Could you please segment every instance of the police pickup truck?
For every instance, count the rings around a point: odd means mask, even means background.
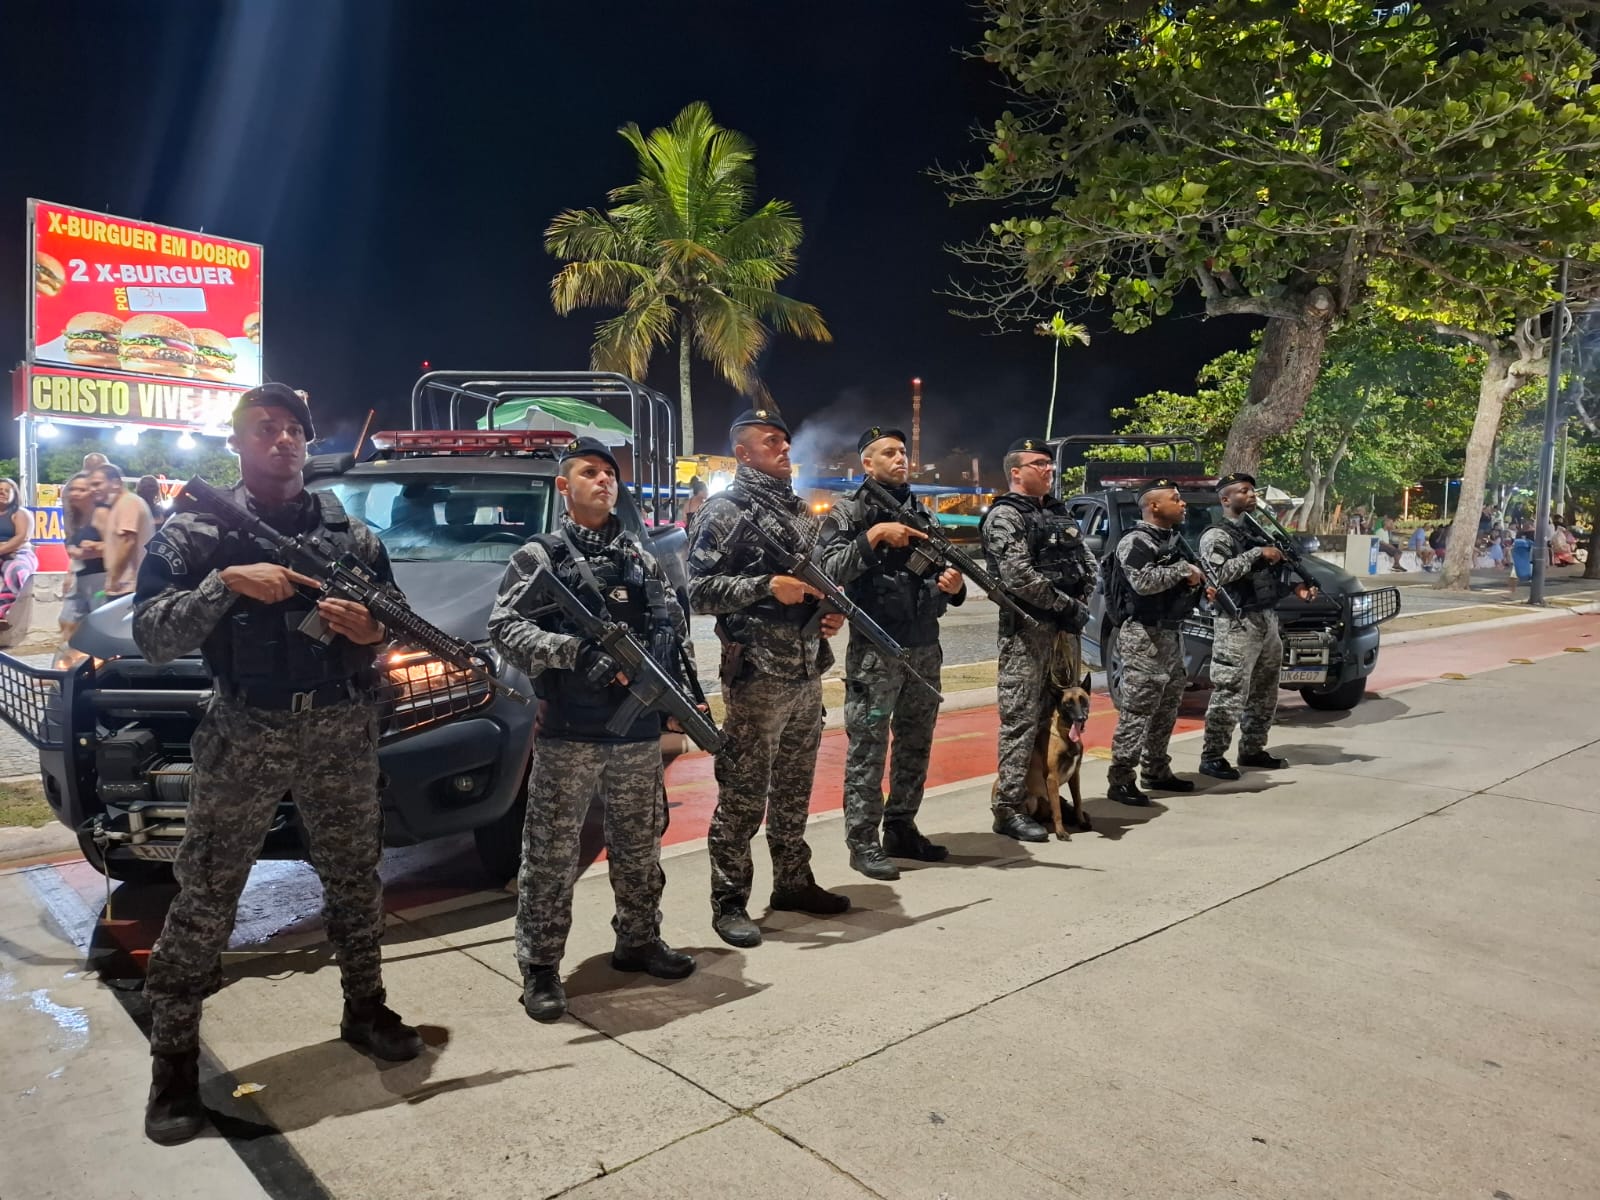
[[[347,511],[369,523],[388,549],[397,582],[418,614],[446,632],[476,644],[501,681],[531,697],[531,684],[520,672],[500,662],[488,644],[487,618],[510,555],[528,538],[552,528],[559,509],[554,483],[559,448],[573,436],[569,431],[496,430],[493,417],[505,404],[553,397],[628,404],[634,432],[632,486],[621,488],[616,511],[624,527],[642,537],[680,590],[686,586],[684,530],[669,520],[647,525],[638,498],[671,494],[675,412],[665,397],[621,376],[583,373],[432,372],[413,391],[413,430],[373,435],[374,452],[358,463],[350,455],[314,457],[305,467],[308,488],[335,492]],[[76,831],[87,861],[113,879],[165,881],[183,834],[190,773],[189,738],[210,698],[210,680],[198,656],[156,666],[142,660],[132,638],[131,601],[123,598],[91,613],[74,637],[73,648],[87,657],[68,670],[43,668],[0,654],[0,717],[37,747],[46,798],[60,821]],[[494,696],[486,683],[420,651],[396,646],[380,665],[381,762],[386,842],[407,845],[471,830],[486,871],[502,883],[516,872],[536,706]],[[262,857],[301,858],[305,851],[291,793],[282,799]],[[486,405],[486,429],[457,429],[463,402]],[[423,408],[430,403],[445,426],[426,429]]]
[[[1284,646],[1279,686],[1299,691],[1310,708],[1345,711],[1360,703],[1379,654],[1379,625],[1400,612],[1399,590],[1390,586],[1367,591],[1354,576],[1308,553],[1301,556],[1298,569],[1319,589],[1310,601],[1291,594],[1277,605]],[[1100,446],[1129,446],[1144,451],[1142,460],[1122,461],[1091,459],[1085,462],[1085,491],[1061,497],[1095,557],[1102,560],[1140,517],[1139,494],[1146,481],[1164,476],[1176,483],[1188,507],[1182,534],[1197,551],[1202,531],[1223,518],[1220,501],[1192,440],[1150,436],[1082,435],[1056,441],[1057,491],[1070,453]],[[1122,667],[1106,606],[1103,582],[1090,599],[1091,617],[1083,635],[1085,657],[1092,666],[1104,670],[1114,701],[1121,691]],[[1208,684],[1212,640],[1212,609],[1204,602],[1182,625],[1185,665],[1191,684]],[[1263,524],[1274,526],[1270,513],[1261,512]],[[1176,457],[1189,446],[1192,460]],[[1168,458],[1155,457],[1158,449],[1166,449]]]

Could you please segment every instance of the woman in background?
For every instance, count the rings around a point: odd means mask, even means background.
[[[164,519],[161,503],[160,483],[155,476],[146,474],[140,478],[134,490],[136,495],[142,499],[150,510],[154,526],[159,528]]]
[[[78,657],[67,649],[67,643],[81,622],[103,598],[105,571],[103,556],[102,527],[107,508],[97,505],[87,472],[80,472],[72,477],[63,487],[64,544],[70,567],[70,581],[64,596],[59,622],[63,643],[57,657],[57,667],[71,665],[70,659]]]
[[[0,479],[0,630],[10,630],[9,612],[37,568],[37,560],[31,541],[33,521],[31,512],[21,506],[21,495],[17,484],[11,479]]]

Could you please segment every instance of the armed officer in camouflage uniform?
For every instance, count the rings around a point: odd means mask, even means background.
[[[1113,739],[1108,798],[1123,805],[1148,806],[1151,799],[1135,784],[1135,771],[1141,767],[1144,786],[1155,790],[1190,792],[1195,783],[1172,774],[1168,748],[1187,679],[1182,652],[1181,623],[1198,602],[1203,576],[1200,567],[1184,558],[1177,538],[1187,509],[1175,484],[1163,478],[1148,484],[1141,496],[1142,518],[1115,545],[1116,573],[1106,581],[1107,606],[1119,624],[1114,632],[1123,667],[1118,720]]]
[[[1079,633],[1089,617],[1086,602],[1097,580],[1097,565],[1082,540],[1080,528],[1052,492],[1054,460],[1047,440],[1028,437],[1013,443],[1002,463],[1011,489],[995,500],[980,529],[993,574],[1035,623],[1027,627],[1004,609],[999,614],[997,687],[1000,719],[998,777],[992,798],[994,832],[1022,841],[1047,842],[1046,828],[1025,814],[1026,775],[1038,732],[1055,700],[1048,676],[1054,640],[1059,632]]]
[[[823,718],[820,677],[835,661],[826,639],[843,625],[839,614],[818,615],[816,591],[796,577],[774,572],[771,552],[757,535],[739,524],[747,516],[786,548],[813,549],[819,527],[790,485],[789,430],[776,409],[759,408],[741,413],[729,431],[738,465],[732,484],[706,502],[696,517],[689,556],[690,602],[696,612],[714,614],[723,645],[724,747],[714,762],[719,796],[708,834],[714,930],[726,943],[739,947],[759,946],[762,933],[746,911],[754,873],[750,845],[765,813],[774,879],[771,908],[827,916],[848,911],[849,898],[823,890],[814,880],[804,835]]]
[[[175,872],[180,888],[150,957],[145,991],[151,1007],[152,1086],[144,1126],[150,1139],[169,1145],[196,1136],[205,1121],[196,1083],[201,999],[220,987],[220,957],[234,925],[237,902],[281,799],[290,791],[307,837],[309,858],[325,889],[325,927],[338,955],[345,1001],[340,1033],[344,1040],[385,1060],[406,1061],[422,1053],[422,1039],[386,1005],[379,960],[384,921],[378,866],[381,848],[374,661],[387,632],[362,606],[342,599],[311,600],[300,590],[316,583],[276,562],[270,549],[201,512],[178,512],[151,540],[139,573],[132,633],[145,659],[159,664],[200,649],[214,680],[214,699],[192,738],[193,780]],[[285,535],[314,533],[368,565],[380,580],[393,584],[386,552],[367,526],[346,514],[332,493],[306,493],[301,474],[313,425],[304,400],[283,384],[268,384],[242,394],[233,416],[229,446],[239,458],[242,480],[231,496]],[[314,617],[331,637],[325,644],[305,630]]]
[[[683,979],[696,968],[693,957],[668,947],[659,936],[659,904],[664,885],[659,846],[666,824],[660,715],[646,708],[622,735],[610,733],[606,724],[629,696],[617,664],[594,642],[585,640],[560,612],[542,611],[532,580],[546,566],[594,611],[625,624],[668,672],[676,671],[687,622],[656,559],[612,515],[619,488],[617,462],[603,442],[587,437],[571,441],[561,456],[556,488],[567,503],[555,532],[534,537],[513,555],[488,622],[491,639],[507,660],[533,678],[541,703],[527,802],[516,926],[516,951],[524,980],[524,1008],[535,1021],[555,1022],[568,1010],[558,970],[570,927],[583,821],[597,786],[604,792],[608,870],[615,899],[613,968],[668,979]]]
[[[1225,520],[1202,533],[1199,552],[1211,566],[1213,579],[1230,595],[1240,615],[1232,617],[1218,607],[1213,622],[1214,636],[1210,673],[1213,691],[1207,711],[1200,773],[1233,781],[1241,776],[1225,757],[1235,724],[1240,728],[1239,765],[1277,770],[1289,764],[1266,751],[1266,742],[1276,711],[1283,651],[1276,608],[1279,601],[1292,590],[1285,577],[1284,553],[1248,527],[1243,517],[1257,508],[1254,477],[1236,472],[1217,481]]]
[[[849,743],[844,779],[845,834],[852,868],[873,879],[894,880],[900,875],[890,856],[932,862],[946,859],[948,851],[924,837],[914,823],[922,800],[939,703],[932,693],[906,679],[911,669],[937,689],[942,661],[938,622],[948,606],[964,603],[966,586],[960,572],[952,568],[917,573],[912,566],[912,544],[927,537],[860,490],[836,504],[824,522],[821,536],[823,569],[907,652],[905,664],[889,660],[865,638],[852,631],[847,649],[845,714]],[[863,433],[857,444],[864,470],[901,502],[910,497],[908,458],[903,431],[874,426]],[[882,782],[892,729],[894,748],[888,803],[883,799]]]

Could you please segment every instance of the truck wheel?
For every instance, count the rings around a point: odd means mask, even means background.
[[[494,886],[501,887],[517,876],[520,868],[527,797],[525,781],[514,803],[500,817],[473,830],[476,849],[481,865]]]
[[[125,858],[104,859],[99,846],[90,834],[80,833],[78,837],[80,849],[88,863],[103,875],[120,882],[142,885],[173,885],[175,881],[172,864],[168,862]]]
[[[1326,711],[1345,711],[1354,708],[1362,699],[1366,690],[1367,678],[1363,676],[1346,682],[1331,690],[1321,692],[1308,688],[1301,689],[1301,694],[1307,705],[1314,709]]]

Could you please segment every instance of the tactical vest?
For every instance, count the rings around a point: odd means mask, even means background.
[[[202,645],[202,655],[221,686],[229,691],[302,692],[347,682],[364,689],[374,685],[374,646],[359,646],[338,635],[325,644],[299,629],[316,610],[316,600],[297,592],[289,599],[271,604],[240,595]],[[347,513],[331,491],[315,493],[319,531],[333,553],[354,556],[356,544]],[[244,532],[230,531],[223,536],[214,569],[271,562],[282,564],[273,546]]]
[[[1030,556],[1036,570],[1059,591],[1080,601],[1085,600],[1089,578],[1085,573],[1084,560],[1088,559],[1076,520],[1068,515],[1061,501],[1048,496],[1041,505],[1031,498],[1014,493],[1006,493],[995,500],[984,520],[985,524],[994,510],[1003,506],[1019,512],[1024,518]],[[1061,611],[1044,609],[1015,597],[1018,606],[1037,620],[1060,627],[1063,617]],[[1017,619],[1003,609],[999,615],[1001,635],[1016,633]],[[985,539],[985,552],[991,573],[1002,579],[999,560],[989,550]]]
[[[1115,595],[1117,607],[1121,611],[1114,616],[1115,623],[1120,624],[1125,621],[1148,626],[1171,625],[1180,622],[1194,610],[1203,594],[1203,589],[1180,584],[1154,595],[1142,595],[1133,588],[1122,563],[1113,553],[1108,558],[1108,565],[1117,573],[1114,579],[1108,572],[1107,585],[1108,600]],[[1154,565],[1169,566],[1186,559],[1174,537],[1166,547],[1158,547]],[[1126,536],[1135,536],[1131,530]]]
[[[648,579],[638,550],[629,539],[600,557],[576,557],[567,539],[560,532],[539,535],[529,540],[545,548],[556,576],[593,611],[602,602],[608,619],[626,624],[655,657],[676,649],[674,631],[661,584]],[[628,688],[611,680],[596,683],[577,670],[546,670],[534,679],[535,693],[543,700],[538,727],[542,735],[581,741],[636,742],[658,738],[661,732],[660,714],[646,708],[628,731],[619,737],[606,730],[606,724],[629,694]],[[581,630],[559,611],[539,620],[540,628],[571,636],[582,636]],[[670,657],[657,657],[670,670]]]
[[[791,605],[781,603],[774,597],[769,596],[734,613],[726,614],[719,618],[735,641],[747,640],[741,635],[744,618],[755,615],[766,621],[804,627],[811,623],[818,607],[818,601],[811,599]],[[752,534],[743,534],[731,539],[726,548],[726,573],[757,575],[776,572],[768,548]],[[752,520],[758,508],[776,509],[774,505],[759,500],[749,491],[735,481],[719,494],[733,503],[742,514],[750,514]],[[798,514],[786,513],[785,517],[792,523],[798,519]]]
[[[1249,574],[1223,588],[1234,601],[1240,612],[1267,611],[1275,609],[1285,590],[1282,585],[1282,573],[1278,565],[1262,560],[1256,562]],[[1230,557],[1238,557],[1254,547],[1271,544],[1254,537],[1239,524],[1225,519],[1217,526],[1226,533],[1231,544]]]
[[[936,644],[939,637],[938,622],[948,608],[948,596],[938,588],[937,579],[942,567],[937,559],[918,553],[916,542],[904,548],[882,547],[868,569],[843,589],[859,605],[898,642],[906,647]],[[861,534],[878,522],[901,521],[904,515],[881,508],[859,490],[854,498]]]

